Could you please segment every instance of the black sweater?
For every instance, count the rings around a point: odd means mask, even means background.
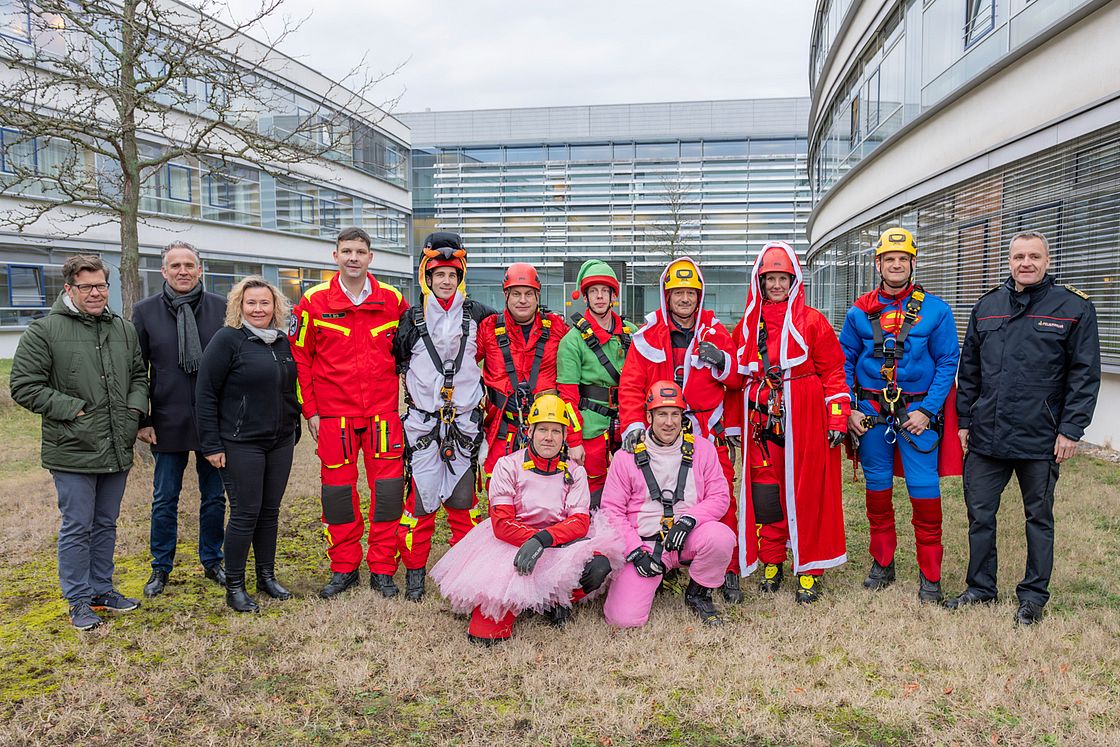
[[[224,442],[273,441],[298,432],[300,412],[296,391],[297,372],[287,337],[282,332],[271,346],[244,328],[223,327],[214,336],[204,352],[197,378],[196,393],[196,419],[202,454],[207,456],[224,451]]]

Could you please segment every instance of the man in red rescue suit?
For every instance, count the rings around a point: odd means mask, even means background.
[[[424,595],[426,570],[437,513],[441,505],[446,509],[452,547],[477,524],[476,462],[482,437],[482,376],[477,360],[477,332],[480,321],[495,312],[465,295],[466,253],[458,233],[436,232],[427,237],[417,272],[422,293],[421,305],[412,307],[403,317],[393,344],[399,370],[405,375],[407,412],[402,420],[407,443],[408,489],[398,534],[397,550],[406,570],[405,599],[419,602]]]
[[[396,288],[378,281],[368,270],[372,257],[369,234],[359,228],[346,228],[339,234],[333,256],[340,270],[328,281],[308,289],[294,310],[290,334],[298,371],[299,397],[311,436],[316,439],[321,468],[323,522],[327,538],[332,577],[320,592],[321,598],[333,598],[358,582],[365,528],[362,503],[357,486],[359,453],[364,459],[370,493],[369,536],[366,560],[371,573],[370,586],[388,598],[398,593],[392,577],[396,569],[396,531],[401,519],[404,492],[403,463],[404,438],[398,409],[399,383],[392,347],[398,324],[408,305]]]
[[[871,568],[863,586],[874,591],[885,588],[895,581],[895,550],[897,544],[892,492],[896,458],[901,462],[912,507],[919,578],[918,595],[920,602],[941,603],[942,523],[940,476],[960,473],[959,459],[950,469],[946,457],[954,451],[955,439],[941,443],[942,425],[956,423],[953,390],[960,350],[957,331],[949,305],[914,282],[917,248],[911,233],[904,228],[890,228],[881,235],[875,251],[875,266],[881,277],[879,287],[858,298],[848,311],[839,339],[846,356],[846,375],[853,399],[848,431],[859,438],[858,451],[866,482],[866,506],[870,529]]]
[[[572,330],[559,344],[557,368],[560,396],[573,407],[579,429],[571,428],[568,435],[569,460],[584,467],[588,475],[592,510],[598,509],[611,457],[622,446],[618,410],[618,385],[625,356],[636,328],[619,316],[613,308],[619,296],[620,286],[614,270],[602,260],[588,260],[581,266],[577,279],[579,290],[573,294],[573,299],[584,296],[587,307],[583,314],[571,314]]]
[[[686,413],[692,432],[714,444],[730,491],[734,483],[734,471],[724,429],[725,385],[738,387],[739,376],[733,362],[731,336],[711,311],[703,308],[703,278],[696,262],[687,256],[670,263],[661,275],[661,307],[646,316],[645,323],[635,334],[623,368],[619,389],[619,407],[624,449],[631,453],[645,432],[645,398],[650,386],[660,380],[674,381],[682,388],[687,408]],[[726,574],[722,592],[728,602],[741,603],[738,556],[734,556]],[[737,528],[733,501],[722,521],[733,530]]]
[[[557,352],[560,341],[568,330],[562,317],[540,306],[540,279],[534,267],[527,263],[513,263],[507,270],[502,285],[506,303],[502,313],[484,319],[479,326],[478,338],[479,358],[483,364],[483,381],[487,397],[484,426],[488,450],[484,464],[483,486],[488,484],[495,463],[501,457],[525,447],[527,435],[527,418],[531,404],[538,394],[551,391],[556,394]]]
[[[742,391],[729,392],[728,432],[743,430],[744,475],[738,515],[740,565],[753,568],[755,550],[764,567],[759,591],[776,594],[781,585],[788,543],[792,551],[798,603],[816,602],[822,590],[818,579],[824,570],[846,562],[846,553],[841,486],[841,444],[846,431],[851,400],[844,374],[845,359],[836,335],[824,315],[804,303],[803,273],[793,248],[785,242],[770,242],[761,250],[753,265],[745,314],[733,333],[739,373],[744,377]]]

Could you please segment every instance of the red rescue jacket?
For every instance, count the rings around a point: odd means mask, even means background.
[[[343,292],[337,272],[330,280],[308,289],[294,310],[290,333],[292,351],[297,364],[299,400],[305,417],[369,417],[399,412],[399,380],[392,345],[400,319],[409,306],[397,289],[368,275],[372,293],[359,305],[355,305]]]

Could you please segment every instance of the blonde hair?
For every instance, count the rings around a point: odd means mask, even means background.
[[[241,307],[244,295],[247,290],[253,288],[266,288],[272,293],[274,308],[272,327],[282,330],[286,330],[290,311],[290,302],[276,287],[258,275],[250,275],[239,281],[230,291],[227,297],[227,306],[225,320],[225,325],[231,327],[241,327],[243,320]]]

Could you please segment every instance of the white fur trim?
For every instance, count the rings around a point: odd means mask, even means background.
[[[845,399],[850,400],[851,398],[849,393],[845,392],[843,393],[839,393],[825,398],[825,403],[840,399]]]
[[[642,356],[652,363],[660,363],[665,361],[666,356],[664,351],[649,344],[645,339],[645,333],[656,321],[656,312],[651,312],[645,316],[646,323],[631,337],[632,344]]]
[[[724,365],[721,373],[713,368],[712,373],[714,380],[722,382],[730,375],[732,367],[732,361],[731,357],[728,353],[721,351],[724,356]]]
[[[794,573],[801,573],[812,570],[824,570],[836,567],[847,562],[847,556],[846,553],[834,558],[825,560],[817,561],[800,566],[794,565]]]

